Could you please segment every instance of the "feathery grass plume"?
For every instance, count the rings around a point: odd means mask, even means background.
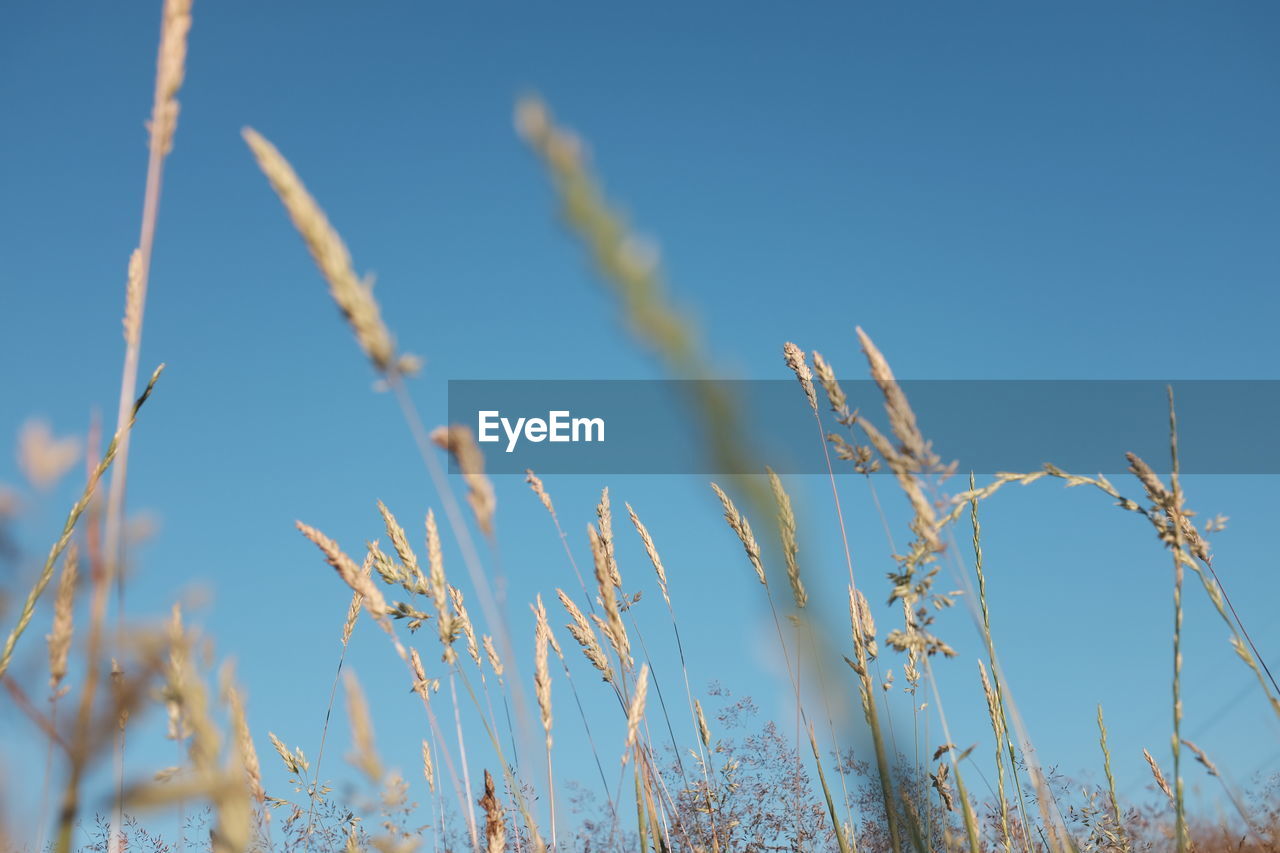
[[[812,373],[808,365],[804,352],[795,344],[789,341],[784,344],[784,359],[786,364],[796,375],[803,388],[807,399],[814,412],[818,411],[817,402]]]
[[[863,351],[868,361],[873,378],[885,399],[891,430],[898,439],[903,453],[910,461],[915,472],[931,471],[938,466],[939,460],[923,437],[916,422],[915,415],[884,357],[866,333],[859,326],[856,331]]]
[[[487,853],[503,853],[506,849],[506,827],[503,809],[496,795],[494,781],[487,768],[484,772],[484,793],[478,803],[485,812],[485,822],[484,833]]]
[[[695,699],[694,702],[699,735],[704,747],[710,749],[710,742],[711,738],[709,729],[700,701]]]
[[[601,546],[603,550],[610,579],[615,587],[621,588],[622,583],[614,549],[614,543],[611,508],[608,488],[604,487],[601,497],[596,509],[596,513],[599,525],[599,537]]]
[[[899,451],[875,426],[865,419],[858,419],[857,424],[894,474],[900,486],[907,497],[915,515],[911,526],[920,541],[920,554],[912,555],[913,562],[918,563],[927,559],[930,554],[941,551],[943,547],[938,535],[940,527],[933,505],[927,497],[913,470],[914,464],[909,457]]]
[[[374,743],[374,735],[368,707],[364,694],[355,675],[348,669],[344,676],[347,711],[352,738],[353,752],[347,757],[354,767],[360,770],[373,785],[381,785],[384,778],[384,769]]]
[[[1009,806],[1005,791],[1005,778],[1003,754],[1005,735],[1001,716],[1000,703],[989,679],[983,662],[979,659],[978,666],[983,690],[992,727],[995,746],[995,759],[997,771],[997,789],[1001,836],[1006,851],[1012,851],[1012,841],[1009,818]]]
[[[444,572],[441,542],[433,511],[428,510],[425,523],[428,555],[429,579],[432,600],[435,604],[437,613],[437,625],[440,641],[444,650],[444,659],[446,663],[451,663],[455,657],[451,647],[457,634],[457,629],[452,612],[449,606],[449,589]]]
[[[546,634],[547,639],[550,646],[561,659],[563,659],[563,653],[558,642],[550,628],[547,612],[540,593],[535,595],[535,602],[531,607],[535,615],[536,624],[541,625]]]
[[[310,767],[300,746],[292,752],[273,732],[268,732],[269,739],[285,767],[289,773],[298,776],[303,776],[309,772]]]
[[[1109,802],[1111,809],[1111,816],[1121,843],[1121,849],[1126,853],[1131,849],[1129,844],[1128,835],[1123,826],[1123,816],[1119,802],[1111,764],[1111,757],[1108,745],[1107,732],[1103,715],[1102,705],[1099,703],[1097,715],[1101,749],[1103,754],[1104,764],[1104,773],[1107,781]]]
[[[938,535],[939,526],[933,506],[923,491],[920,474],[940,471],[938,460],[920,433],[913,414],[884,357],[860,328],[857,332],[875,380],[882,393],[891,428],[900,443],[897,448],[869,422],[859,419],[858,423],[874,447],[886,461],[912,506],[914,517],[910,525],[914,538],[905,554],[895,556],[900,568],[889,576],[893,584],[890,601],[904,601],[904,627],[887,634],[886,642],[896,650],[916,654],[954,656],[956,652],[928,629],[935,618],[933,613],[952,604],[952,596],[932,592],[933,582],[940,568],[936,555],[944,549]]]
[[[493,638],[489,635],[483,635],[481,641],[489,663],[496,677],[501,678],[504,672],[504,669],[493,642]]]
[[[619,658],[620,666],[627,671],[631,665],[630,644],[628,635],[622,619],[616,592],[621,580],[616,574],[616,566],[610,564],[606,547],[593,525],[588,524],[588,530],[600,600],[607,618],[604,631]]]
[[[655,570],[663,597],[669,608],[672,607],[668,589],[666,572],[651,535],[630,504],[626,502],[625,506],[634,525],[640,536],[647,555]]]
[[[473,660],[477,667],[481,666],[482,661],[475,631],[465,606],[463,594],[458,588],[450,586],[450,598],[453,606],[455,622],[459,627],[466,641],[468,654]]]
[[[849,605],[852,630],[856,640],[861,642],[868,658],[873,659],[877,657],[878,651],[876,640],[877,628],[869,603],[860,589],[849,587]]]
[[[388,609],[384,597],[368,575],[359,568],[351,558],[344,553],[334,541],[317,529],[298,521],[295,527],[319,548],[332,568],[336,570],[343,581],[354,591],[362,595],[364,608],[377,620],[384,620]]]
[[[1158,787],[1172,803],[1174,800],[1174,794],[1156,761],[1149,751],[1144,748],[1143,753],[1148,764],[1155,782]]]
[[[912,506],[914,517],[910,526],[915,536],[906,555],[899,557],[900,571],[891,576],[895,586],[891,600],[901,597],[913,606],[922,605],[918,617],[909,621],[904,632],[891,633],[886,639],[893,647],[902,649],[909,645],[933,654],[939,651],[947,653],[950,647],[924,629],[932,620],[922,602],[927,600],[936,605],[948,606],[949,599],[931,594],[932,581],[938,569],[934,556],[944,549],[938,535],[939,526],[933,506],[924,493],[919,478],[920,474],[940,470],[939,460],[921,434],[912,411],[886,360],[867,335],[858,327],[857,332],[874,379],[884,398],[891,429],[900,444],[896,447],[870,423],[860,418],[858,423],[876,450],[886,461]]]
[[[711,486],[724,507],[724,516],[731,529],[737,534],[749,558],[761,584],[767,586],[766,575],[760,557],[760,551],[759,546],[752,532],[749,522],[719,485],[713,482]]]
[[[176,98],[184,79],[188,36],[191,25],[191,0],[165,0],[161,36],[157,62],[157,72],[152,117],[148,127],[152,149],[164,156],[171,151],[179,112],[179,104]]]
[[[851,430],[859,422],[858,413],[849,409],[847,396],[838,381],[833,368],[816,349],[812,354],[814,370],[828,400],[831,411],[836,415],[837,422]],[[826,441],[834,447],[837,457],[843,460],[852,462],[856,472],[866,475],[880,470],[880,462],[873,457],[872,449],[866,445],[851,444],[839,433],[829,433],[825,435]]]
[[[526,469],[526,482],[530,485],[532,490],[549,513],[554,517],[556,514],[551,498],[546,490],[542,480],[536,475],[532,469]]]
[[[371,560],[372,567],[379,575],[383,582],[389,586],[399,586],[408,582],[409,578],[400,564],[393,560],[380,549],[380,543],[377,539],[366,544],[367,555]]]
[[[73,542],[67,549],[54,600],[54,618],[51,633],[46,636],[49,654],[50,688],[56,696],[68,669],[68,659],[73,633],[74,600],[78,576],[78,548]]]
[[[430,440],[453,456],[468,488],[467,498],[483,534],[493,536],[493,524],[496,507],[496,498],[492,484],[484,472],[484,458],[469,427],[461,424],[453,424],[446,427],[438,427],[430,433]]]
[[[550,750],[552,743],[552,733],[551,679],[548,661],[548,653],[550,642],[550,630],[545,618],[545,614],[534,610],[537,615],[535,634],[535,690],[540,711],[541,721],[545,732],[546,748]]]
[[[803,608],[807,605],[808,595],[800,577],[797,557],[798,553],[798,543],[795,518],[790,498],[777,474],[770,468],[766,467],[772,491],[778,506],[778,522],[788,578],[797,608]]]
[[[852,422],[853,416],[848,407],[847,397],[839,383],[832,367],[818,351],[812,351],[812,358],[816,375],[825,392],[831,409],[836,415],[839,422],[847,426]]]
[[[48,423],[43,420],[28,420],[22,425],[18,441],[18,462],[19,468],[32,486],[41,491],[49,490],[74,467],[82,451],[81,441],[73,436],[55,439]]]
[[[191,734],[189,726],[182,716],[181,698],[183,689],[183,681],[187,668],[186,655],[187,651],[186,634],[182,619],[181,606],[174,602],[167,630],[169,645],[168,659],[165,671],[166,684],[163,692],[167,715],[167,738],[176,741],[185,741]]]
[[[128,265],[126,289],[126,308],[122,323],[125,341],[128,347],[138,347],[140,343],[142,325],[143,303],[143,262],[140,250],[134,249],[130,256]]]
[[[359,344],[378,371],[385,374],[409,373],[417,360],[397,356],[394,340],[382,319],[379,306],[373,295],[371,280],[360,280],[354,270],[352,259],[344,242],[288,162],[271,143],[251,128],[244,128],[242,135],[303,239],[321,273],[328,283],[331,296],[352,328]]]
[[[262,784],[260,763],[246,717],[243,698],[234,682],[234,671],[229,664],[222,669],[222,691],[229,713],[235,739],[234,743],[236,754],[243,768],[245,780],[251,795],[260,808],[265,804],[266,796]]]
[[[423,576],[416,555],[410,545],[405,531],[382,501],[378,500],[377,505],[393,547],[402,565],[410,574],[415,581]]]
[[[564,206],[563,212],[572,228],[579,234],[604,276],[623,301],[633,331],[667,360],[676,365],[687,365],[696,359],[696,336],[669,301],[659,269],[656,251],[635,235],[602,195],[597,182],[588,169],[582,144],[576,135],[555,125],[545,105],[539,98],[525,97],[516,104],[515,119],[517,132],[547,164]]]
[[[435,791],[435,772],[430,749],[428,742],[424,739],[422,743],[421,753],[424,777],[428,784],[430,790],[433,794]]]
[[[533,609],[536,617],[535,638],[535,693],[539,708],[541,721],[544,731],[544,743],[547,762],[547,782],[550,799],[551,841],[552,850],[557,846],[557,828],[554,777],[552,767],[552,722],[551,680],[549,664],[550,631],[539,596],[538,607]]]
[[[570,597],[558,588],[557,594],[562,605],[572,620],[566,628],[581,647],[587,659],[602,675],[605,681],[613,683],[614,675],[606,654],[600,644],[590,623]]]
[[[932,775],[930,784],[938,793],[944,807],[948,812],[956,811],[953,795],[948,780],[950,765],[942,762]]]
[[[438,679],[432,679],[427,677],[420,655],[416,648],[411,648],[409,665],[413,679],[412,689],[425,701],[429,699],[429,691],[440,689]]]
[[[135,424],[138,413],[151,394],[164,368],[163,363],[155,370],[143,392],[135,402],[128,419],[113,437],[97,466],[91,471],[83,492],[69,512],[61,532],[47,556],[35,583],[22,604],[17,623],[8,636],[0,655],[0,678],[7,672],[17,641],[25,631],[33,616],[36,603],[52,578],[54,567],[69,543],[75,526],[89,504],[99,481],[111,464],[124,438]]]
[[[562,205],[561,210],[568,226],[581,241],[604,281],[619,299],[630,331],[679,379],[697,380],[691,402],[699,419],[706,445],[714,458],[714,470],[743,475],[760,469],[744,439],[739,405],[711,369],[700,344],[698,331],[670,300],[656,249],[632,230],[613,204],[604,195],[599,181],[590,170],[580,138],[556,124],[543,100],[531,95],[518,100],[514,115],[517,132],[546,166]],[[747,480],[748,495],[756,509],[763,510],[769,498]]]
[[[358,590],[353,590],[346,617],[344,621],[341,637],[341,646],[345,650],[353,633],[356,622],[363,603],[364,597]]]
[[[637,743],[640,723],[644,715],[649,679],[649,669],[647,664],[642,664],[628,709],[627,720],[627,734],[621,764],[626,765],[631,750]]]
[[[1182,743],[1193,753],[1196,759],[1206,770],[1210,776],[1219,777],[1220,775],[1217,767],[1209,758],[1203,749],[1188,739],[1183,739]]]

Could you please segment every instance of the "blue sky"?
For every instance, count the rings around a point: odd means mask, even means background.
[[[428,362],[412,391],[429,424],[442,420],[447,378],[654,378],[662,372],[625,333],[615,306],[559,224],[547,179],[512,131],[513,99],[534,90],[585,137],[611,194],[661,247],[675,297],[697,320],[725,377],[782,378],[781,342],[822,350],[843,373],[862,378],[853,326],[868,330],[903,378],[1274,378],[1280,128],[1275,8],[1264,4],[874,7],[711,3],[646,7],[197,2],[177,143],[168,163],[142,361],[170,366],[135,435],[129,506],[159,520],[159,535],[139,553],[128,610],[154,620],[175,597],[207,591],[192,616],[238,664],[271,783],[280,784],[264,731],[309,748],[316,743],[347,595],[292,524],[300,517],[354,550],[378,533],[379,497],[413,527],[435,500],[392,399],[371,391],[373,377],[238,134],[249,124],[277,143],[328,211],[361,268],[375,273],[384,313],[403,346]],[[140,211],[159,4],[16,3],[0,36],[0,278],[3,300],[1,441],[13,441],[27,416],[46,416],[60,433],[82,432],[92,410],[115,410],[124,274]],[[985,521],[993,617],[1007,672],[1043,758],[1069,773],[1097,773],[1093,706],[1107,705],[1122,788],[1147,784],[1140,748],[1167,755],[1171,561],[1141,522],[1108,507],[1103,497],[1041,483],[991,501]],[[716,679],[785,715],[786,679],[769,660],[760,591],[702,478],[547,478],[580,560],[599,488],[635,505],[663,548],[678,608],[709,617],[685,621],[695,686]],[[1187,594],[1186,731],[1240,778],[1280,765],[1276,724],[1226,644],[1222,625],[1194,586]],[[1279,660],[1270,477],[1196,477],[1187,482],[1191,506],[1233,519],[1215,545],[1223,577],[1268,660]],[[527,628],[523,601],[575,582],[545,515],[517,477],[497,481],[501,556],[517,628]],[[381,744],[412,775],[422,721],[386,645],[365,625],[350,657],[376,704]],[[844,577],[823,480],[795,480],[812,588],[826,589],[836,627]],[[958,610],[947,625],[965,658],[939,667],[957,740],[984,739],[972,627]],[[850,482],[845,504],[861,582],[872,590],[891,566],[865,491]],[[76,486],[34,500],[22,536],[31,562],[54,534]],[[642,550],[620,524],[625,574],[649,589],[649,634],[666,636]],[[568,729],[558,737],[563,775],[590,781],[592,767]],[[130,756],[139,769],[173,763],[172,746],[141,740]],[[31,753],[6,735],[3,760],[15,768]],[[0,483],[21,481],[11,453],[2,454]],[[577,713],[561,689],[556,718],[571,727]],[[602,690],[587,705],[602,716],[617,713]],[[345,773],[335,748],[325,761],[335,777]],[[5,732],[24,731],[6,705]]]

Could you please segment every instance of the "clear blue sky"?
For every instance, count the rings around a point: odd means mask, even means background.
[[[377,273],[379,300],[403,347],[428,361],[413,391],[430,424],[441,420],[447,378],[644,378],[662,374],[623,331],[614,305],[558,223],[545,174],[512,132],[513,98],[534,90],[587,139],[611,193],[661,246],[677,299],[697,317],[725,376],[782,377],[781,342],[822,350],[847,375],[862,375],[852,327],[868,329],[903,378],[1276,378],[1280,140],[1278,11],[1267,3],[869,6],[701,3],[678,6],[266,3],[198,0],[176,147],[167,167],[142,363],[170,367],[134,438],[129,505],[160,520],[159,536],[139,554],[128,610],[151,619],[194,588],[209,594],[192,615],[238,663],[270,788],[282,782],[264,735],[268,729],[314,753],[348,595],[292,525],[300,517],[355,550],[380,533],[374,499],[383,498],[413,529],[434,498],[391,398],[371,392],[372,376],[238,134],[252,124],[288,155],[348,241],[360,269]],[[137,239],[159,3],[55,4],[9,4],[0,37],[1,442],[13,442],[25,417],[47,416],[59,433],[83,432],[92,409],[113,413],[122,347],[120,327],[126,260]],[[1097,773],[1093,706],[1106,704],[1122,788],[1145,786],[1144,745],[1167,761],[1171,615],[1170,560],[1141,521],[1109,508],[1101,496],[1043,484],[992,501],[985,522],[993,617],[1007,673],[1043,758],[1069,774]],[[548,478],[580,560],[599,487],[636,506],[659,541],[685,621],[695,686],[716,679],[785,715],[786,680],[769,660],[760,590],[701,478]],[[1277,728],[1197,587],[1187,591],[1186,730],[1237,777],[1280,766]],[[1268,660],[1280,662],[1272,477],[1202,478],[1187,482],[1192,507],[1233,519],[1216,544],[1222,575]],[[498,480],[500,539],[515,624],[530,637],[523,601],[575,582],[547,520],[518,477]],[[373,697],[382,750],[414,778],[422,718],[384,641],[363,625],[350,659]],[[811,584],[840,610],[843,578],[824,481],[796,479]],[[965,657],[939,667],[956,741],[985,738],[969,619],[957,610],[943,624]],[[880,591],[888,549],[862,489],[850,484],[847,508],[862,583]],[[23,534],[26,579],[75,493],[74,482],[35,502]],[[557,692],[559,766],[567,778],[594,779],[563,684]],[[642,550],[619,524],[624,575],[649,591],[644,618],[656,646],[667,636]],[[5,704],[3,760],[13,770],[32,758],[16,713]],[[141,740],[130,756],[138,769],[173,763],[172,746]],[[621,729],[602,689],[587,706]],[[11,453],[3,453],[0,482],[21,481]],[[670,651],[663,646],[664,680],[676,694]],[[325,760],[334,778],[346,774],[335,747]],[[1192,791],[1207,781],[1193,766],[1185,774]]]

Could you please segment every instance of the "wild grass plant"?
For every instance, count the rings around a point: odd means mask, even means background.
[[[564,548],[565,572],[578,586],[549,584],[520,618],[503,617],[493,579],[501,520],[482,454],[468,428],[454,424],[429,431],[407,385],[420,361],[403,353],[338,232],[284,155],[258,131],[243,131],[248,150],[297,230],[363,353],[396,399],[435,491],[428,505],[395,511],[381,501],[370,507],[368,540],[342,543],[301,520],[296,528],[320,553],[299,551],[299,564],[326,565],[351,594],[346,612],[330,614],[339,646],[321,726],[301,745],[249,727],[244,688],[176,605],[161,629],[126,621],[124,499],[130,433],[161,372],[133,399],[164,158],[174,143],[192,7],[183,0],[166,0],[162,25],[141,240],[128,265],[120,419],[110,443],[89,466],[85,487],[5,631],[0,670],[10,700],[48,747],[42,812],[2,827],[4,849],[99,850],[466,850],[841,851],[1087,851],[1280,850],[1280,792],[1276,780],[1247,792],[1231,786],[1207,752],[1183,736],[1184,573],[1194,573],[1265,700],[1280,718],[1280,692],[1213,566],[1210,538],[1217,523],[1196,527],[1179,475],[1175,400],[1168,406],[1171,471],[1167,481],[1132,453],[1127,460],[1142,500],[1125,497],[1106,477],[1071,474],[1051,464],[952,491],[956,467],[938,457],[886,357],[862,328],[850,334],[883,398],[888,434],[853,410],[827,357],[786,341],[779,364],[795,376],[824,453],[847,582],[848,628],[836,630],[811,615],[810,596],[830,593],[830,573],[811,572],[788,482],[752,455],[734,402],[711,387],[692,402],[692,420],[726,478],[706,485],[708,500],[719,501],[728,531],[652,530],[624,500],[629,525],[614,523],[614,498],[603,482],[593,518],[569,522],[557,515],[551,487],[530,470],[526,480]],[[1088,487],[1148,523],[1173,562],[1169,776],[1149,750],[1142,756],[1164,801],[1126,803],[1117,793],[1112,755],[1101,705],[1096,713],[1104,786],[1071,784],[1040,761],[1001,663],[984,555],[980,507],[1008,486],[1043,480]],[[582,143],[537,98],[523,98],[515,107],[516,130],[546,167],[567,224],[618,298],[625,323],[676,378],[715,376],[696,327],[671,304],[656,252],[633,233],[592,172]],[[681,627],[691,618],[657,542],[679,536],[721,537],[768,612],[796,730],[762,717],[752,697],[692,683]],[[406,690],[423,709],[415,771],[407,776],[379,751],[370,700],[346,657],[358,625],[368,622],[385,638]],[[857,575],[836,473],[857,475],[878,508],[886,483],[900,491],[911,516],[904,525],[884,514],[886,542],[859,548],[881,552],[887,584]],[[183,760],[141,783],[123,778],[127,734],[150,705],[159,707]],[[947,716],[937,670],[961,666],[977,675],[994,749],[981,756]],[[325,758],[340,687],[357,790],[335,792]],[[1234,812],[1214,818],[1188,809],[1184,781],[1190,755],[1222,789]],[[115,757],[110,806],[101,816],[87,810],[86,770],[108,751]],[[666,612],[678,660],[652,657],[636,611],[653,607]],[[973,666],[947,640],[957,603],[970,609],[983,653]],[[23,449],[24,471],[66,473],[65,448],[35,439]],[[11,673],[15,660],[47,660],[48,710]],[[599,785],[557,776],[556,755],[590,753]],[[619,560],[619,539],[633,531],[654,575]],[[587,715],[581,696],[597,690],[618,706],[609,719]],[[157,809],[178,815],[176,836],[146,828]],[[45,649],[30,630],[53,586]],[[287,789],[264,784],[261,756],[280,763]],[[877,625],[871,601],[887,601],[901,618],[892,627]],[[944,566],[963,576],[968,596],[939,587]],[[553,693],[573,696],[577,718],[554,714]],[[444,535],[452,537],[466,574],[445,562]],[[97,512],[97,486],[113,471],[104,514]],[[605,729],[621,737],[620,753],[602,751]],[[974,795],[978,775],[995,782],[989,798]],[[89,612],[86,641],[75,637],[80,610]],[[444,455],[453,457],[461,476],[447,476]],[[958,554],[957,540],[970,543],[972,563]],[[113,589],[117,630],[106,624]]]

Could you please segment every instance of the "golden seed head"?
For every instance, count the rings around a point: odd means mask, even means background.
[[[626,764],[632,747],[636,745],[638,737],[639,726],[644,714],[648,685],[649,670],[647,663],[642,665],[628,710],[627,723],[627,734],[622,761],[623,765]]]
[[[56,694],[61,682],[67,673],[69,652],[73,634],[74,601],[78,575],[78,548],[74,542],[68,546],[64,559],[54,603],[54,618],[51,632],[47,637],[50,671],[50,687]]]
[[[631,505],[627,503],[625,505],[630,517],[642,540],[646,553],[654,567],[663,597],[669,607],[672,605],[668,590],[666,573],[655,544],[647,528],[641,521]]]
[[[801,384],[807,399],[814,412],[818,411],[815,391],[813,383],[813,378],[804,353],[797,345],[791,342],[785,342],[783,349],[785,363],[796,375]]]
[[[323,276],[329,284],[330,294],[353,330],[359,344],[379,371],[388,374],[395,372],[399,364],[393,338],[382,320],[379,306],[373,295],[372,280],[361,280],[355,272],[347,247],[289,163],[271,143],[251,128],[244,128],[243,135],[260,167],[284,206]]]
[[[534,473],[532,469],[526,469],[526,481],[531,487],[533,491],[550,514],[555,517],[555,511],[550,496],[546,490],[542,480]]]
[[[726,521],[739,538],[745,550],[761,584],[767,585],[766,575],[760,557],[760,550],[749,523],[736,507],[733,502],[728,496],[714,481],[711,486],[722,504]]]
[[[806,606],[808,598],[807,593],[800,577],[798,565],[798,541],[795,518],[790,498],[777,474],[770,468],[766,468],[773,494],[778,507],[778,523],[788,577],[796,607],[802,609]]]

